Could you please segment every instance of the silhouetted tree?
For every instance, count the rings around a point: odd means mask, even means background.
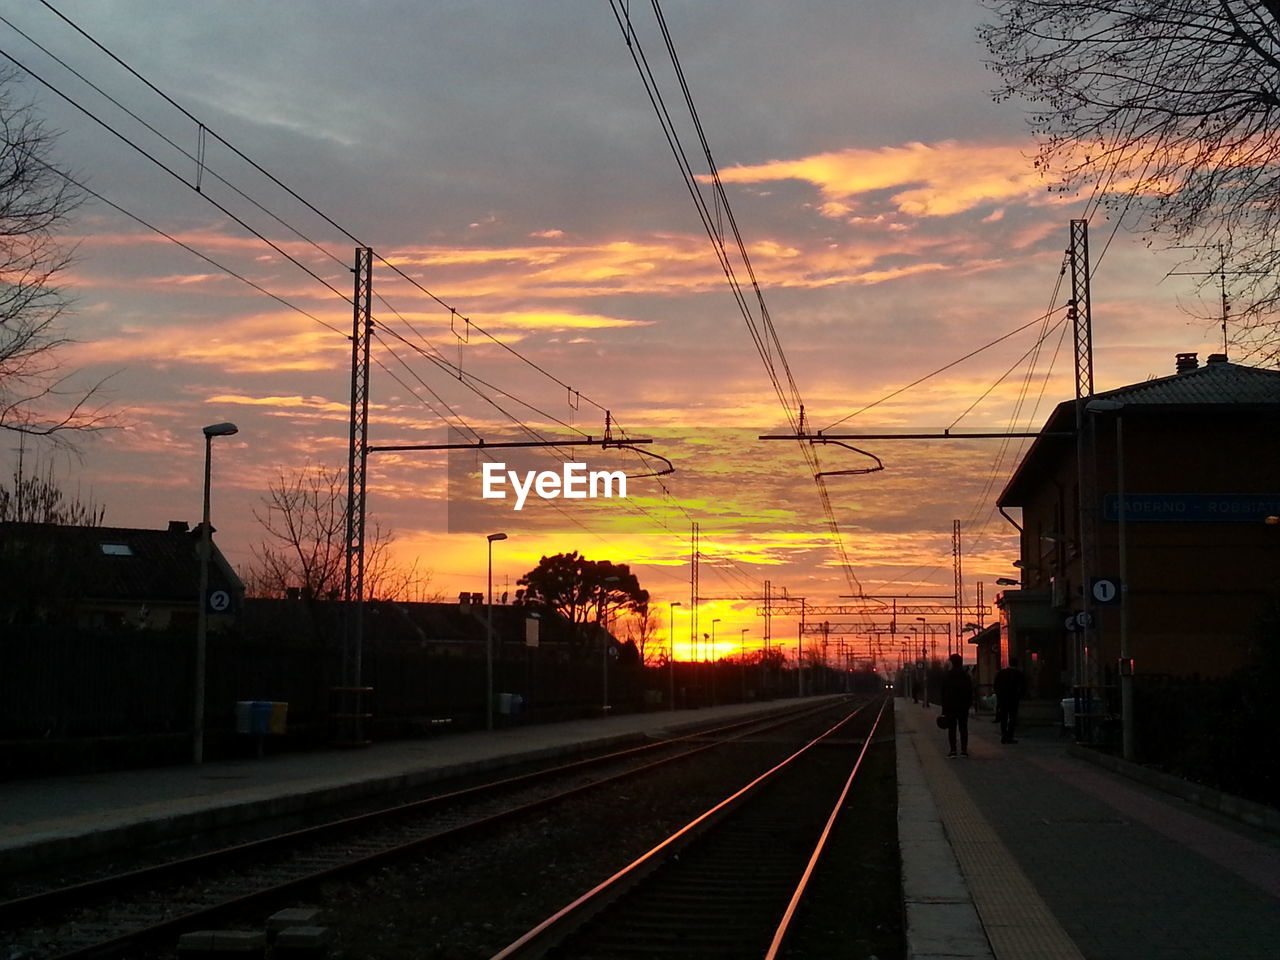
[[[253,562],[239,573],[249,596],[282,597],[289,588],[300,589],[305,596],[318,600],[340,599],[344,592],[346,568],[346,476],[341,470],[309,465],[291,474],[281,470],[262,501],[264,510],[253,512],[268,537],[253,549]],[[365,537],[365,598],[429,601],[440,599],[438,594],[427,589],[431,575],[412,566],[406,568],[395,563],[388,550],[395,536],[375,523]]]
[[[35,113],[31,104],[18,98],[14,71],[0,69],[0,429],[59,440],[71,432],[97,429],[110,420],[95,403],[102,381],[85,389],[74,388],[60,366],[59,350],[70,342],[59,324],[70,301],[57,281],[71,261],[71,253],[53,238],[80,204],[83,196],[54,166],[51,159],[56,136]]]
[[[652,665],[659,662],[659,658],[651,648],[651,642],[659,628],[658,620],[653,614],[647,601],[637,606],[627,625],[627,640],[635,646],[639,660],[644,666]]]
[[[8,521],[57,524],[67,526],[100,526],[106,512],[103,506],[83,501],[77,497],[69,499],[58,481],[51,465],[46,465],[42,471],[38,464],[34,474],[25,472],[23,457],[20,453],[17,467],[8,483],[0,483],[0,521]]]
[[[1037,162],[1065,190],[1093,188],[1109,206],[1138,210],[1151,231],[1171,245],[1199,245],[1213,269],[1224,264],[1246,326],[1240,337],[1258,354],[1275,361],[1278,348],[1277,321],[1267,318],[1280,299],[1280,106],[1280,0],[1105,0],[984,0],[997,19],[979,30],[1001,82],[996,99],[1021,98],[1034,104],[1027,118],[1041,145]]]
[[[68,598],[80,595],[85,586],[81,572],[57,548],[57,540],[48,524],[60,527],[96,527],[102,523],[106,508],[65,494],[51,465],[37,466],[32,473],[25,470],[25,458],[20,450],[18,464],[8,482],[0,482],[0,522],[31,526],[12,526],[0,532],[0,622],[42,623],[66,615]]]
[[[579,645],[586,644],[587,626],[607,624],[614,612],[623,610],[635,613],[648,606],[649,593],[642,588],[627,564],[616,564],[610,561],[592,561],[575,552],[542,557],[537,567],[519,579],[525,603],[557,611],[575,627],[572,642]]]

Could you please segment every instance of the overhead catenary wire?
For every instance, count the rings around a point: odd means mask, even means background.
[[[207,140],[207,127],[198,121],[197,151],[194,155],[131,109],[4,16],[0,14],[0,21],[74,76],[151,133],[195,164],[196,176],[191,186],[198,192],[202,192],[203,177],[206,172],[213,178],[316,250],[320,254],[346,268],[346,262],[303,233],[267,207],[207,166],[205,162],[205,152]]]
[[[881,404],[886,402],[979,354],[1029,328],[1045,321],[1047,315],[1041,315],[989,342],[915,380],[895,390],[835,421],[819,432],[824,433],[841,424]],[[1066,303],[1051,311],[1055,313],[1068,308]]]
[[[4,22],[61,66],[75,76],[118,109],[193,163],[196,171],[195,178],[189,180],[141,146],[119,132],[88,109],[21,64],[17,64],[63,99],[169,174],[181,183],[197,192],[206,200],[286,259],[298,265],[312,277],[325,285],[329,291],[349,303],[350,299],[348,295],[312,271],[258,231],[208,196],[201,188],[205,176],[220,183],[300,239],[331,260],[346,267],[345,262],[299,229],[214,170],[207,163],[206,142],[217,141],[304,206],[357,245],[364,245],[361,240],[280,180],[138,72],[50,4],[44,2],[45,6],[120,66],[196,125],[198,142],[195,156],[173,139],[140,117],[137,113],[72,67],[67,62],[8,21]],[[107,198],[101,193],[78,184],[91,196],[212,266],[336,334],[348,338],[346,332],[271,291],[261,284],[196,249],[192,246]],[[457,310],[425,287],[415,278],[404,272],[398,265],[379,255],[378,260],[407,282],[441,306],[450,310],[451,316],[458,316],[466,322],[469,328],[565,390],[579,402],[583,401],[603,411],[607,410],[604,404],[584,394],[469,318],[459,314]],[[427,351],[414,350],[421,356],[430,356],[431,361],[483,397],[483,393],[476,386],[487,387],[572,431],[581,434],[581,430],[535,406],[526,402],[480,378],[462,371],[459,364],[453,364],[431,344],[429,340],[379,292],[378,299],[419,341],[427,346]],[[409,376],[434,398],[434,404],[428,402],[400,376],[394,374],[386,364],[379,362],[380,368],[419,402],[446,423],[452,420],[474,435],[478,436],[439,393],[432,390],[421,377],[411,371],[402,357],[392,349],[386,338],[379,337],[381,349],[388,351],[392,358],[409,372]],[[532,436],[542,438],[540,434],[530,428],[511,412],[498,403],[492,403],[495,408]],[[625,428],[613,418],[614,427],[622,438],[626,436]],[[395,332],[384,322],[378,321],[377,326],[391,335]],[[725,558],[737,568],[739,576],[746,576],[733,558]],[[688,511],[677,503],[678,509],[688,517]],[[663,485],[664,494],[670,499],[670,491]],[[401,337],[402,342],[408,342],[408,338]],[[640,513],[648,513],[641,508]]]
[[[457,365],[449,362],[416,327],[400,314],[380,293],[379,300],[395,316],[417,337],[427,346],[428,350],[424,351],[411,344],[418,353],[431,361],[462,382],[471,390],[491,405],[532,438],[541,442],[546,442],[546,437],[532,429],[510,411],[487,396],[478,388],[477,384],[483,386],[512,400],[575,433],[586,436],[581,430],[542,409],[487,381],[472,374],[466,373]],[[120,204],[110,200],[98,191],[89,189],[86,184],[67,178],[87,194],[102,202],[167,240],[177,245],[210,265],[304,316],[348,340],[348,335],[337,327],[292,303],[258,283],[198,250],[192,246],[128,210]],[[139,145],[115,131],[109,124],[97,117],[87,108],[76,102],[72,98],[29,70],[24,64],[16,64],[24,69],[48,88],[105,128],[114,133],[125,143],[145,156],[181,182],[194,189],[195,185],[189,184],[178,174]],[[427,403],[398,376],[393,376],[394,380],[447,423],[451,417],[460,423],[463,429],[471,433],[478,438],[478,434],[460,419],[454,409],[437,393],[431,390],[422,379],[415,374],[411,374],[423,388],[428,390],[448,414]],[[288,228],[297,236],[323,252],[323,248],[277,215],[223,178],[218,176],[219,181],[225,183],[239,195],[245,198],[257,208]],[[529,360],[468,319],[468,324],[513,355],[525,360],[528,364],[566,389],[572,389],[560,379],[555,377],[539,365]],[[205,194],[201,194],[203,198],[243,225],[250,232],[267,243],[287,258],[292,259],[258,232],[231,214]],[[190,159],[196,159],[151,125],[139,120],[146,128],[177,149]],[[97,91],[130,116],[138,120],[137,114],[125,107],[116,99],[106,94],[94,84],[90,84]],[[386,340],[380,337],[379,340],[384,349],[390,351],[397,361],[404,364],[403,358],[394,354]],[[394,332],[385,324],[380,324],[381,329],[408,343],[407,339]],[[319,277],[332,292],[349,302],[349,298]],[[580,391],[574,391],[575,395],[593,404],[597,403],[589,397],[583,396]],[[625,437],[625,430],[614,420],[614,424],[620,435]],[[54,59],[65,67],[66,63],[55,55]],[[383,364],[379,363],[380,368],[390,373],[389,369]],[[411,278],[407,278],[416,286],[420,286]],[[39,47],[52,57],[45,47]],[[342,262],[326,252],[336,262]],[[61,171],[54,170],[60,175],[66,175]],[[202,137],[205,129],[201,124]],[[76,71],[72,70],[78,76],[82,76]],[[560,451],[563,457],[565,451]],[[315,278],[314,273],[308,271]],[[240,156],[245,156],[237,151]]]
[[[980,347],[975,353],[985,351],[1019,332],[1037,324],[1042,328],[1031,348],[1023,354],[1018,363],[1031,358],[1016,402],[1008,418],[1006,430],[1010,433],[1016,432],[1022,424],[1021,414],[1042,346],[1054,329],[1060,329],[1058,346],[1041,382],[1040,392],[1034,408],[1025,423],[1028,427],[1038,409],[1067,329],[1066,316],[1051,325],[1050,321],[1054,315],[1067,309],[1070,304],[1057,304],[1068,263],[1065,255],[1044,312],[1034,320]],[[1005,437],[999,444],[981,490],[969,511],[964,526],[971,527],[1003,469],[1006,457],[1012,445],[1012,437]],[[928,578],[941,569],[938,565],[916,567],[904,576],[890,580],[890,584],[913,582],[919,577]],[[987,520],[970,542],[972,548],[981,542],[991,518],[995,511],[993,506],[987,513]],[[940,369],[916,382],[922,382],[975,354],[971,354]],[[877,404],[910,388],[909,385],[881,399]]]
[[[194,190],[194,186],[179,173],[160,159],[75,100],[1,47],[0,54],[63,100],[185,186]],[[350,295],[340,290],[228,208],[205,193],[199,193],[205,200],[238,225],[325,287],[336,296],[348,304],[352,301]]]
[[[214,132],[210,131],[207,126],[199,121],[188,111],[152,84],[95,40],[77,26],[71,24],[80,33],[87,38],[114,60],[158,94],[167,102],[179,109],[183,114],[199,124],[200,141],[202,145],[207,134],[211,133],[214,137],[227,146],[235,153],[256,169],[267,175],[271,181],[283,187],[293,196],[328,222],[337,226],[332,219],[325,216],[313,205],[306,201],[293,191],[284,186],[278,179],[272,176],[257,164]],[[81,112],[115,135],[125,143],[164,170],[180,182],[200,192],[198,188],[198,178],[195,184],[188,183],[183,177],[158,158],[127,137],[68,95],[12,57],[9,58],[16,64],[38,80],[45,86]],[[189,159],[199,162],[201,175],[207,167],[204,162],[203,149],[201,145],[201,156],[197,158],[181,148],[170,138],[145,121],[141,120],[135,112],[126,107],[117,99],[104,92],[99,86],[84,78],[82,74],[70,67],[63,59],[58,57],[42,45],[36,43],[24,32],[5,20],[6,24],[33,43],[43,52],[82,80],[128,115],[138,121],[147,129],[178,150]],[[309,269],[259,232],[250,226],[241,218],[237,217],[206,194],[201,193],[202,197],[228,216],[234,220],[259,239],[266,243],[283,256],[299,266],[315,279],[326,285],[331,292],[349,302],[349,297]],[[319,244],[309,238],[301,231],[289,224],[281,217],[271,211],[264,205],[256,201],[246,193],[211,171],[211,175],[216,176],[219,181],[225,183],[240,196],[246,199],[258,209],[283,225],[297,236],[339,263],[343,262],[327,251]],[[249,284],[264,293],[295,309],[295,306],[272,294],[259,284],[255,284],[246,277],[229,269],[220,263],[194,249],[188,244],[180,244],[186,249],[212,265]],[[560,385],[570,389],[564,382],[555,377],[539,365],[529,360],[491,334],[481,328],[468,319],[467,324],[474,327],[495,343],[501,346],[511,354],[520,358],[544,375],[550,378]],[[177,242],[176,238],[142,219],[131,214],[121,206],[110,202],[96,192],[90,192],[96,197],[100,198],[114,208],[138,221],[167,239]],[[379,294],[380,301],[417,336],[430,346],[429,341]],[[460,379],[466,379],[457,365],[450,364],[438,351],[434,361],[447,366]],[[439,298],[432,295],[415,280],[402,272],[393,264],[389,264],[394,270],[416,287],[431,296],[438,302],[443,303]],[[597,405],[603,410],[605,408],[589,397],[584,397],[580,391],[574,391],[575,396]],[[506,391],[502,391],[505,395],[514,399],[532,409],[537,410],[533,405],[525,403]],[[341,231],[354,241],[359,242],[356,238],[347,231]],[[324,325],[335,332],[342,332],[326,322]],[[577,430],[557,418],[552,418],[571,429]],[[621,426],[617,425],[620,434],[625,436],[625,431]],[[315,320],[320,321],[312,315],[300,310],[304,314]],[[59,13],[58,15],[65,21],[70,23],[69,19]],[[519,423],[518,418],[512,417],[513,421]],[[52,6],[46,3],[45,6],[52,10]],[[379,258],[386,264],[385,259]]]
[[[345,338],[349,335],[339,328],[266,288],[260,284],[218,261],[115,202],[64,171],[42,161],[38,161],[47,169],[61,177],[81,191],[191,254],[222,272],[293,311],[323,327]]]
[[[672,37],[658,0],[650,2],[687,109],[708,167],[706,177],[711,184],[716,209],[709,210],[690,161],[642,45],[631,22],[629,5],[610,0],[610,5],[677,165],[730,287],[731,293],[755,346],[792,432],[799,440],[804,428],[804,406],[784,353],[718,171]],[[813,446],[801,438],[798,445],[817,487],[820,504],[851,589],[860,592],[861,588],[852,565]],[[733,235],[736,256],[749,281],[761,317],[758,322],[739,280],[720,225],[726,220]]]
[[[147,78],[46,0],[40,0],[41,4],[105,55],[194,124],[201,138],[212,138],[356,246],[372,247],[248,155]],[[444,309],[466,321],[470,327],[557,385],[573,392],[574,396],[603,412],[611,408],[574,388],[475,322],[381,254],[375,251],[375,259]],[[179,181],[195,189],[180,176],[169,170]],[[241,221],[228,211],[222,210],[229,216]],[[306,236],[298,232],[299,236],[313,244]],[[271,243],[252,230],[264,242]],[[349,295],[338,293],[349,301]],[[286,252],[280,254],[294,260]],[[267,211],[274,219],[281,219]],[[188,152],[183,154],[194,160]],[[66,96],[50,86],[61,96]]]

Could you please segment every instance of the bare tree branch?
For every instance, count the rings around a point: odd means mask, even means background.
[[[281,597],[290,589],[299,589],[308,597],[319,600],[338,599],[344,595],[346,564],[346,477],[340,470],[308,465],[290,474],[282,468],[263,499],[263,509],[253,511],[267,536],[253,551],[253,562],[241,574],[249,596]],[[418,570],[416,562],[408,567],[396,563],[389,549],[395,537],[376,523],[365,541],[365,595],[367,599],[434,600],[439,596],[429,589],[430,573]]]
[[[72,262],[72,253],[54,240],[54,233],[66,223],[84,199],[78,189],[59,173],[51,158],[57,137],[35,113],[31,104],[17,99],[14,72],[0,70],[0,429],[58,440],[75,432],[98,430],[112,422],[112,416],[98,403],[105,378],[87,387],[74,387],[69,376],[61,373],[60,350],[71,342],[60,326],[70,299],[56,281]]]
[[[1280,326],[1273,315],[1280,298],[1280,14],[1279,0],[983,0],[995,19],[978,31],[990,54],[988,64],[1002,80],[995,99],[1021,99],[1033,105],[1027,119],[1041,145],[1036,161],[1058,191],[1090,190],[1098,203],[1138,214],[1150,236],[1170,246],[1211,248],[1215,262],[1222,256],[1238,322],[1233,342],[1249,356],[1275,363],[1280,357]]]

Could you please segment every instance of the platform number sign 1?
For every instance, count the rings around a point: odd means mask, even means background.
[[[1091,580],[1091,596],[1096,603],[1102,605],[1116,603],[1120,598],[1120,585],[1118,580],[1111,578],[1100,578]]]

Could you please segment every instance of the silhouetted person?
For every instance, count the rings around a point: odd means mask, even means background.
[[[949,745],[948,757],[955,757],[957,744],[957,727],[959,731],[960,755],[967,757],[968,729],[968,713],[972,705],[973,691],[972,681],[963,664],[963,657],[957,653],[950,656],[950,667],[942,677],[940,702],[943,715],[946,719]]]
[[[1024,675],[1018,668],[1018,658],[1010,657],[1008,666],[997,672],[993,683],[996,700],[996,708],[1001,730],[1001,744],[1016,744],[1015,732],[1020,702],[1024,693],[1025,681]]]

